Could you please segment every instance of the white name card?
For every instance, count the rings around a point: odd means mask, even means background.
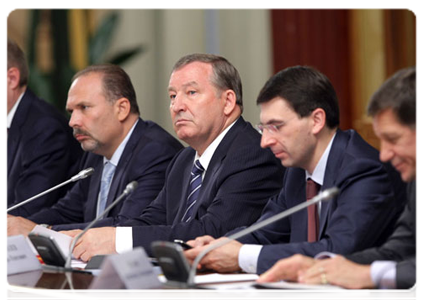
[[[129,289],[140,289],[157,288],[162,285],[151,263],[142,247],[138,247],[132,251],[121,254],[107,256],[104,261],[99,276],[94,279],[90,286],[90,289],[120,289],[124,288]]]
[[[31,271],[41,269],[41,264],[32,250],[26,239],[23,235],[18,235],[16,236],[11,236],[7,238],[7,274],[9,275]]]

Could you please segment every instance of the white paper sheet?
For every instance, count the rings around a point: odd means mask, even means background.
[[[39,225],[36,225],[32,232],[41,235],[48,236],[52,236],[55,240],[58,246],[66,258],[69,254],[69,250],[72,239],[73,238],[69,236],[64,234],[44,227]]]
[[[240,282],[245,281],[254,281],[258,279],[258,275],[254,274],[226,274],[212,273],[214,274],[199,275],[195,276],[195,283],[198,284],[220,283]]]
[[[72,241],[72,237],[69,236],[64,234],[44,227],[39,225],[36,225],[32,231],[34,233],[46,236],[52,236],[55,240],[58,246],[66,258],[69,254],[69,251],[70,245]],[[71,263],[71,267],[74,268],[81,268],[81,269],[85,268],[85,267],[87,263],[77,259],[73,258],[72,257]],[[34,247],[33,248],[34,252],[34,253],[38,254]],[[32,242],[29,242],[32,246]]]
[[[260,296],[276,296],[287,295],[287,297],[294,299],[304,299],[327,298],[337,298],[357,296],[370,296],[370,290],[350,291],[340,287],[331,285],[314,285],[294,283],[282,281],[278,282],[261,284],[259,289],[257,282],[240,282],[224,284],[209,284],[200,286],[203,288],[214,290],[220,294],[231,294],[243,296],[248,298]]]

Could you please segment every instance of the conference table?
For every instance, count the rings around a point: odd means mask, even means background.
[[[249,299],[244,297],[235,295],[221,295],[211,290],[195,289],[191,289],[185,290],[167,287],[151,290],[135,295],[127,295],[123,292],[101,296],[93,296],[87,295],[88,288],[94,276],[82,273],[53,273],[39,270],[41,271],[36,271],[6,276],[5,281],[5,299],[31,300],[36,299],[46,300],[57,299],[70,299],[87,300],[102,299],[125,300],[133,300],[137,299],[142,300],[150,299],[157,300],[192,300],[196,299],[201,300],[236,300]],[[378,299],[389,300],[415,300],[420,299],[420,293],[401,293],[399,294],[384,294]],[[351,300],[370,300],[374,298],[373,294],[369,297],[347,297],[342,299]],[[282,297],[256,297],[251,299],[269,300]],[[283,299],[290,299],[288,295]]]

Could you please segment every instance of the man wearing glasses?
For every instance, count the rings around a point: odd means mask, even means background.
[[[283,70],[270,78],[259,94],[257,102],[261,110],[260,117],[261,123],[257,127],[262,134],[261,147],[270,149],[286,168],[282,192],[269,200],[258,222],[310,199],[320,191],[336,186],[340,189],[338,196],[329,201],[308,208],[212,251],[200,261],[201,266],[221,272],[243,271],[260,274],[267,270],[278,260],[299,253],[309,256],[313,256],[323,251],[345,254],[382,244],[392,231],[396,220],[403,208],[406,201],[404,186],[398,173],[389,166],[379,162],[378,151],[370,146],[353,130],[343,131],[339,130],[339,112],[337,96],[331,83],[324,75],[312,68],[298,66]],[[216,242],[211,236],[204,236],[188,242],[194,249],[185,251],[186,258],[193,260],[206,245]]]

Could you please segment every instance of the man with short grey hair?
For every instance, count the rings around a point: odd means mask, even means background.
[[[151,255],[151,242],[158,240],[188,240],[200,235],[207,234],[217,237],[236,227],[250,224],[258,218],[269,196],[278,192],[282,186],[284,168],[268,149],[260,149],[260,135],[251,125],[242,118],[242,89],[241,80],[235,67],[223,57],[206,54],[193,54],[181,58],[175,65],[170,77],[168,91],[170,102],[170,112],[174,129],[178,137],[190,145],[179,153],[171,163],[168,169],[164,186],[157,198],[136,218],[122,224],[116,228],[108,227],[91,229],[79,240],[74,251],[74,256],[88,261],[92,256],[99,254],[119,253],[137,246],[142,246]]]

